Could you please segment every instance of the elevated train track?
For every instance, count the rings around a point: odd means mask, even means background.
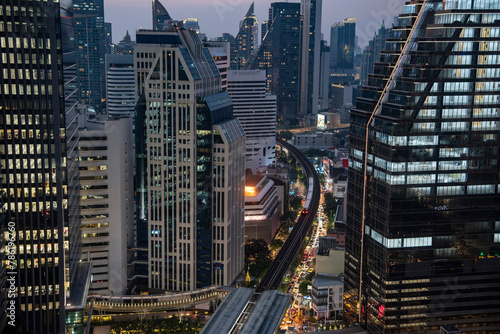
[[[306,200],[303,210],[292,231],[280,250],[274,261],[256,289],[257,293],[269,290],[278,290],[289,267],[297,255],[304,240],[307,234],[310,229],[316,215],[319,206],[320,194],[320,187],[319,178],[311,162],[296,148],[292,145],[277,138],[277,143],[288,150],[290,154],[294,155],[301,164],[305,172],[308,179],[308,188]]]

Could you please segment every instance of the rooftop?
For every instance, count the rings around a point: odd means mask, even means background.
[[[229,333],[234,325],[237,321],[254,291],[254,289],[246,288],[241,287],[230,292],[223,301],[214,314],[203,328],[200,334],[210,334]]]

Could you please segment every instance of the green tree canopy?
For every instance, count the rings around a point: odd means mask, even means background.
[[[272,261],[270,257],[271,256],[271,252],[266,241],[263,239],[251,239],[246,242],[245,247],[245,264],[247,268],[249,268],[250,275],[253,277],[258,277],[268,268]]]

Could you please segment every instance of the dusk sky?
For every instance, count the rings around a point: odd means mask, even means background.
[[[357,17],[357,33],[360,45],[365,46],[381,25],[382,20],[386,21],[386,26],[391,26],[394,17],[401,13],[405,0],[323,0],[322,32],[329,43],[331,25],[348,17]],[[244,0],[160,0],[174,19],[198,18],[201,31],[207,34],[208,39],[218,37],[224,32],[228,32],[236,36],[240,20],[247,11],[252,1]],[[105,22],[112,22],[113,42],[118,43],[128,30],[135,41],[135,30],[141,28],[152,29],[152,0],[104,0],[105,8]],[[259,24],[259,39],[260,37],[260,24],[268,18],[268,10],[271,3],[278,1],[264,0],[255,0],[255,11]]]

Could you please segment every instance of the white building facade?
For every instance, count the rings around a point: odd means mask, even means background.
[[[138,178],[142,187],[139,191],[138,218],[147,220],[148,236],[148,286],[150,290],[189,291],[215,284],[229,285],[243,268],[244,162],[244,133],[238,120],[232,118],[232,104],[227,93],[221,93],[221,77],[209,50],[203,46],[195,32],[176,28],[172,22],[173,29],[160,32],[138,31],[134,59],[136,66],[137,99],[144,109],[138,111],[136,122],[137,136],[144,136],[144,146],[136,149],[142,153],[142,160],[138,160],[139,169],[144,171]]]
[[[105,59],[106,71],[106,98],[107,112],[109,116],[128,116],[133,117],[135,109],[135,77],[134,70],[133,55],[129,54],[119,54],[115,55],[106,55]]]
[[[125,295],[127,291],[128,266],[127,251],[133,245],[134,237],[134,193],[133,164],[134,160],[132,126],[132,118],[123,119],[87,122],[79,129],[80,143],[80,183],[82,230],[82,262],[92,262],[92,279],[89,292],[100,294]]]
[[[251,169],[253,173],[264,167],[264,168],[275,162],[276,128],[276,96],[267,94],[265,90],[266,84],[266,72],[263,70],[238,70],[238,71],[228,71],[228,92],[233,103],[234,116],[238,118],[246,134],[246,158],[247,169]]]

